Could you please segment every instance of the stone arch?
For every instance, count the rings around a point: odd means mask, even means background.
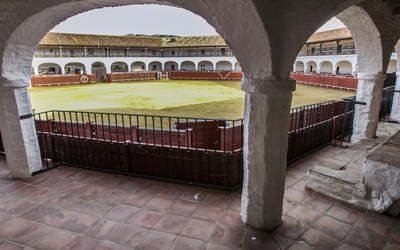
[[[134,71],[146,71],[146,64],[144,62],[140,61],[135,61],[137,62],[133,62],[131,65],[131,69],[132,73]]]
[[[91,67],[105,67],[105,64],[101,62],[97,61],[93,63],[92,63]]]
[[[164,70],[172,70],[170,71],[178,70],[178,63],[177,63],[174,61],[168,61],[164,63]]]
[[[151,71],[163,70],[162,63],[158,61],[153,61],[149,63],[148,66],[148,70]]]
[[[353,66],[350,61],[342,60],[344,61],[340,61],[335,64],[335,74],[341,75],[339,74],[351,75],[353,71]]]
[[[43,63],[38,66],[38,75],[56,74],[62,74],[62,69],[60,65],[55,63]]]
[[[397,71],[397,60],[390,60],[390,61],[387,68],[386,73],[392,73]],[[400,59],[400,58],[398,59],[399,61]]]
[[[239,62],[236,62],[234,68],[235,71],[241,71],[242,70],[240,65]]]
[[[186,70],[190,71],[191,70],[196,70],[196,66],[194,62],[190,61],[185,61],[181,63],[181,70]]]
[[[302,61],[299,61],[295,62],[294,70],[292,71],[297,72],[304,72],[304,63]]]
[[[128,65],[124,62],[118,61],[111,64],[111,72],[128,72],[129,70]]]
[[[333,66],[332,62],[328,61],[322,61],[319,65],[319,73],[328,74],[332,74],[333,72]]]
[[[197,70],[206,71],[210,71],[214,70],[214,64],[210,61],[209,61],[203,60],[205,61],[200,61],[198,64]]]
[[[231,71],[232,69],[232,63],[228,61],[219,61],[216,63],[215,70],[217,70],[224,71],[222,70]]]
[[[314,61],[309,61],[308,63],[307,61],[306,68],[306,72],[312,73],[313,72],[317,72],[317,63]]]
[[[81,74],[86,72],[86,69],[84,64],[79,62],[70,62],[65,65],[64,70],[65,74]]]

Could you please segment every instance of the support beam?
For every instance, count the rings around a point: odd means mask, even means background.
[[[363,102],[367,105],[356,105],[355,109],[355,113],[353,127],[353,134],[351,139],[351,143],[355,143],[359,141],[364,138],[372,138],[376,137],[376,132],[379,120],[379,113],[381,104],[384,81],[386,78],[386,74],[379,74],[358,73],[358,86],[356,98],[356,101]]]
[[[287,159],[287,152],[289,121],[292,93],[296,89],[295,80],[290,79],[282,80],[272,80],[268,79],[262,80],[242,79],[242,89],[246,91],[245,102],[245,111],[244,120],[245,124],[244,133],[244,176],[242,196],[241,215],[243,222],[254,227],[262,229],[274,229],[281,223],[285,178]]]
[[[29,95],[26,87],[0,87],[0,128],[2,135],[3,143],[6,151],[7,161],[11,177],[16,178],[29,178],[33,172],[40,170],[42,166],[34,121],[34,117],[31,116],[32,112]]]

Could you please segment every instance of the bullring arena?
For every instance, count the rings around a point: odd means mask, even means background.
[[[5,2],[1,6],[3,17],[0,45],[0,122],[1,136],[0,191],[0,248],[65,249],[383,249],[399,249],[400,177],[398,156],[400,128],[399,64],[396,60],[400,53],[400,6],[395,0],[333,0],[328,3],[314,0],[260,1],[256,0],[204,1],[103,0],[57,1],[34,1]],[[123,5],[155,3],[181,7],[203,18],[221,36],[179,37],[104,36],[47,32],[56,24],[70,17],[93,9]],[[338,98],[296,107],[291,105],[296,88],[315,89],[347,94]],[[176,115],[175,107],[161,107],[163,101],[185,99],[161,88],[169,84],[177,90],[186,88],[198,93],[189,115]],[[224,104],[231,108],[234,99],[243,101],[241,117],[214,114],[198,116],[199,103]],[[71,92],[74,110],[34,108],[31,101],[49,98],[58,105]],[[318,27],[335,15],[348,28],[313,34]],[[87,97],[101,105],[78,105]],[[138,107],[138,111],[123,110],[129,102]],[[153,88],[157,98],[143,95]],[[100,95],[96,88],[109,91],[112,95]],[[200,97],[216,97],[214,103]],[[125,88],[138,95],[125,95]],[[224,97],[214,89],[220,89],[228,95]],[[107,107],[106,103],[120,103],[114,107]],[[159,113],[148,113],[153,107]]]

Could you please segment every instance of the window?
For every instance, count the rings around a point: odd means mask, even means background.
[[[74,57],[74,50],[70,50],[70,56],[73,57]]]
[[[175,55],[175,51],[170,52],[173,54],[171,55]]]
[[[205,55],[205,50],[201,50],[201,55]]]
[[[89,54],[92,55],[94,54],[94,49],[93,48],[89,48],[88,51]]]
[[[156,55],[156,51],[154,50],[152,50],[152,55],[156,56],[154,55]]]
[[[54,52],[53,51],[53,49],[50,49],[50,53]]]
[[[152,69],[155,70],[157,69],[157,66],[156,65],[152,65]]]

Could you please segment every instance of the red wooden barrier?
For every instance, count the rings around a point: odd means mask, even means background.
[[[32,76],[31,79],[31,87],[50,86],[66,85],[73,84],[84,84],[93,83],[97,82],[96,77],[96,75],[88,74],[79,74],[75,75],[54,75]]]

